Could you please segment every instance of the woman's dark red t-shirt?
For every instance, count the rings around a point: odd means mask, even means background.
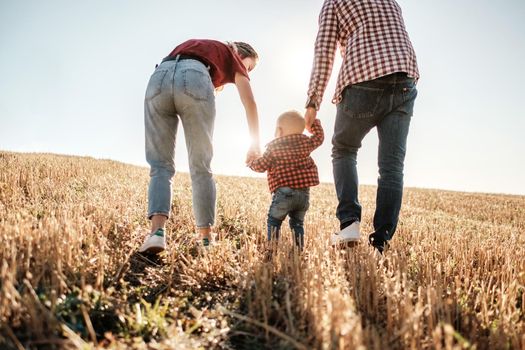
[[[193,39],[185,42],[176,47],[168,56],[173,57],[179,54],[194,56],[210,66],[209,72],[214,86],[219,87],[226,84],[235,82],[235,74],[239,73],[245,76],[249,79],[248,73],[239,55],[235,52],[226,44],[216,40],[200,39]]]

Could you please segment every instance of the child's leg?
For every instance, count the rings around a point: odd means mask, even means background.
[[[282,188],[278,188],[274,193],[272,197],[272,202],[269,209],[267,222],[268,228],[268,240],[277,239],[279,238],[279,233],[282,222],[286,217],[289,211],[292,204],[292,189],[284,187]]]
[[[289,223],[291,229],[294,234],[294,239],[296,246],[302,250],[304,246],[304,218],[307,211],[309,207],[309,191],[296,190],[294,194],[294,210],[289,213],[290,218]]]
[[[278,240],[279,238],[280,231],[281,225],[283,220],[281,220],[271,217],[273,216],[268,215],[267,224],[267,235],[268,241],[273,240]]]
[[[304,217],[307,211],[295,211],[290,213],[289,225],[291,229],[294,234],[294,238],[295,244],[298,247],[302,250],[304,246]]]

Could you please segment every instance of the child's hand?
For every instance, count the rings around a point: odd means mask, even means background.
[[[317,110],[316,109],[312,107],[308,107],[306,110],[304,117],[305,119],[305,127],[308,132],[312,133],[311,127],[316,118],[317,114]]]
[[[246,164],[248,164],[252,162],[254,160],[260,157],[260,149],[259,145],[252,145],[248,151],[246,158]]]

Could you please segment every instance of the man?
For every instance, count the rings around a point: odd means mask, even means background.
[[[373,233],[369,235],[369,243],[382,253],[396,229],[402,200],[403,184],[403,171],[407,137],[415,99],[417,95],[415,84],[419,76],[415,53],[405,27],[400,7],[395,0],[325,0],[319,18],[319,28],[315,46],[315,56],[309,86],[305,117],[307,129],[312,125],[320,106],[326,85],[329,79],[337,46],[339,46],[343,60],[333,101],[337,106],[332,153],[334,180],[339,202],[336,213],[341,231],[330,237],[333,245],[358,241],[360,236],[361,207],[358,200],[358,179],[356,165],[357,153],[363,139],[372,128],[376,126],[379,138],[378,157],[379,174]]]

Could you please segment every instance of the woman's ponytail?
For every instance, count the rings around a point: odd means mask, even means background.
[[[229,46],[243,59],[247,57],[253,58],[257,60],[258,59],[258,55],[257,53],[251,45],[244,42],[227,42],[228,46]]]

